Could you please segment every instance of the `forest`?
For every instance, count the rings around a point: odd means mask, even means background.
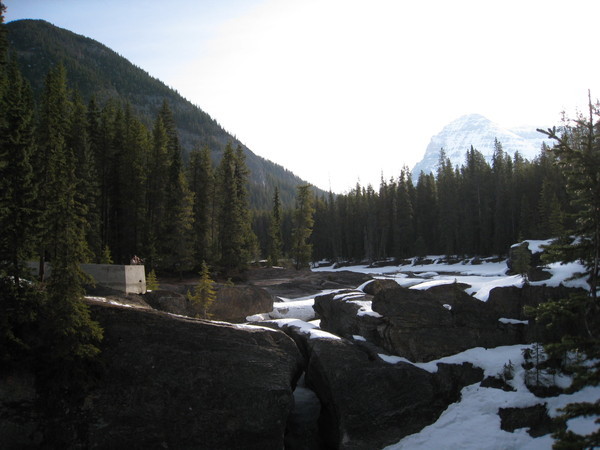
[[[362,261],[371,262],[384,259],[398,259],[424,255],[475,256],[506,255],[512,244],[524,239],[545,239],[557,236],[571,225],[569,200],[563,173],[555,162],[556,156],[546,147],[542,148],[538,157],[532,161],[525,160],[517,152],[512,158],[503,148],[501,142],[496,141],[491,163],[475,148],[466,149],[465,163],[460,167],[453,167],[441,148],[437,173],[426,174],[421,171],[415,183],[408,168],[401,170],[397,178],[382,180],[378,189],[357,185],[345,195],[321,197],[316,201],[315,224],[312,239],[315,260]]]

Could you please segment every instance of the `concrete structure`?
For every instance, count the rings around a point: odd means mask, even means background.
[[[128,293],[142,294],[146,292],[145,265],[122,265],[100,264],[82,264],[81,269],[93,278],[97,284]]]
[[[131,293],[142,294],[146,292],[145,265],[123,265],[101,264],[81,264],[81,269],[87,274],[93,278],[96,284],[127,293]],[[31,262],[27,265],[36,273],[39,273],[38,263]],[[51,276],[51,264],[45,263],[45,277]]]

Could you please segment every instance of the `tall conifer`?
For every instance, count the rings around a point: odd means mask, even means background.
[[[31,161],[35,149],[34,134],[34,109],[31,90],[27,82],[22,77],[14,58],[7,68],[7,88],[0,100],[3,119],[0,124],[0,263],[13,279],[18,289],[21,285],[20,279],[24,273],[24,263],[32,254],[34,238],[35,206],[35,191],[34,176]]]
[[[281,202],[279,196],[279,188],[275,186],[275,190],[273,198],[273,204],[269,224],[268,258],[270,266],[277,266],[281,257],[282,247],[281,222]]]
[[[296,269],[300,269],[308,266],[312,257],[312,246],[309,241],[312,231],[314,223],[314,196],[310,185],[302,185],[297,187],[296,205],[294,213],[294,227],[292,233],[293,249],[293,253]]]
[[[194,258],[197,265],[200,261],[212,261],[212,222],[214,219],[212,208],[214,201],[214,180],[212,164],[210,158],[210,151],[207,146],[201,149],[193,151],[190,156],[189,177],[188,175],[190,189],[194,196],[193,216]]]

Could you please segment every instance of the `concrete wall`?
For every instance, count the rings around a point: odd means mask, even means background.
[[[84,272],[92,277],[97,284],[127,293],[133,293],[142,294],[146,292],[145,266],[141,265],[122,265],[100,264],[81,264],[81,268]],[[51,275],[51,265],[46,262],[45,271],[46,277]],[[28,263],[29,267],[33,269],[35,273],[38,273],[38,263]]]
[[[141,265],[120,265],[98,264],[82,264],[81,269],[93,278],[97,284],[128,293],[135,293],[142,294],[146,292],[145,266]]]

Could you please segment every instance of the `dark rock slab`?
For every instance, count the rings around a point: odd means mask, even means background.
[[[489,296],[487,303],[489,307],[502,317],[524,320],[531,318],[524,313],[523,308],[526,306],[535,307],[544,302],[554,300],[558,300],[567,298],[572,294],[585,294],[584,289],[569,288],[562,285],[555,287],[528,284],[521,287],[510,286],[508,287],[498,287],[491,290]]]
[[[382,346],[391,353],[408,358],[412,361],[427,361],[454,354],[475,347],[496,347],[502,345],[512,345],[524,342],[523,326],[498,322],[500,315],[486,304],[468,295],[458,286],[450,285],[446,288],[432,291],[426,291],[402,288],[381,291],[373,298],[372,309],[383,316],[385,325],[378,327]]]
[[[267,313],[273,311],[273,298],[266,290],[258,287],[245,285],[239,286],[232,286],[216,285],[217,298],[209,310],[210,319],[235,323],[246,323],[246,317],[260,313]],[[194,317],[198,312],[184,294],[168,290],[155,290],[147,293],[143,296],[146,302],[155,309],[175,314]],[[190,291],[194,288],[190,287]]]
[[[460,390],[465,386],[483,380],[483,370],[466,363],[460,365],[439,363],[437,373],[432,374],[409,363],[401,362],[393,364],[384,361],[381,356],[385,351],[368,342],[356,342],[331,335],[300,321],[277,320],[260,323],[279,328],[292,337],[306,358],[306,385],[320,398],[321,408],[319,422],[320,438],[324,448],[351,449],[373,449],[392,444],[434,422],[449,404],[460,400]]]
[[[379,346],[381,339],[377,329],[384,324],[383,319],[377,315],[359,314],[361,310],[360,304],[355,303],[354,300],[365,301],[370,301],[372,297],[366,295],[359,291],[348,290],[319,296],[316,296],[313,308],[321,320],[320,325],[321,329],[346,338],[351,339],[355,335],[359,335]]]
[[[478,382],[483,376],[481,369],[474,369],[481,374],[474,377],[470,367],[455,369],[446,368],[441,375],[430,373],[408,363],[389,364],[365,351],[359,346],[347,340],[315,339],[311,346],[311,353],[306,378],[308,383],[321,399],[320,427],[324,441],[332,448],[345,449],[373,449],[392,444],[434,422],[450,403],[457,400],[466,380]]]
[[[394,289],[398,287],[398,283],[391,279],[376,279],[369,283],[364,286],[363,291],[367,294],[371,295],[375,295],[381,291],[387,289]]]
[[[267,313],[273,311],[273,297],[264,289],[253,286],[217,286],[217,298],[209,310],[212,319],[238,323],[246,322],[246,317],[260,313]]]
[[[296,298],[308,295],[317,294],[326,289],[353,289],[373,278],[369,275],[348,271],[334,271],[332,272],[301,272],[296,276],[292,278],[285,278],[277,280],[252,280],[253,284],[264,287],[271,295],[290,298]]]
[[[92,313],[105,329],[103,356],[106,367],[106,374],[101,387],[90,395],[87,404],[92,418],[88,438],[100,447],[108,447],[113,443],[140,448],[165,443],[171,448],[275,448],[282,447],[287,416],[292,406],[292,386],[299,375],[301,360],[295,345],[284,333],[248,327],[242,328],[207,322],[168,317],[158,313],[142,313],[119,308],[93,308]]]
[[[530,407],[518,408],[500,408],[498,414],[501,419],[501,429],[507,431],[512,432],[517,429],[522,428],[528,428],[527,433],[533,437],[539,437],[557,431],[557,426],[548,415],[546,405],[544,404],[539,404]]]
[[[223,324],[171,316],[161,312],[91,303],[91,315],[105,328],[101,356],[103,371],[98,383],[88,391],[80,404],[72,404],[60,419],[51,418],[63,428],[63,440],[70,443],[70,448],[120,448],[251,449],[283,449],[286,422],[293,403],[292,390],[302,368],[301,357],[293,341],[282,332],[247,326]],[[38,418],[31,414],[33,423],[21,429],[31,435],[28,444],[31,448],[58,448],[52,440],[56,430],[49,418]],[[35,398],[35,394],[26,391],[20,405]],[[6,444],[6,435],[0,435],[3,448],[23,448]],[[7,405],[0,400],[0,412]],[[64,436],[65,430],[72,431],[72,436]]]

